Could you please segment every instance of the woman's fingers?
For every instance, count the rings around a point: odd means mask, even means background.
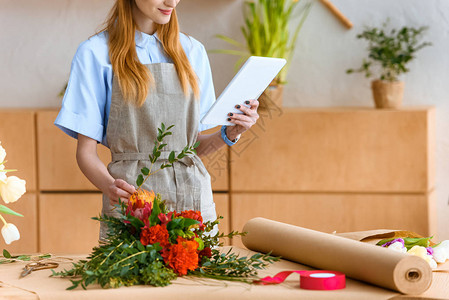
[[[247,105],[250,105],[250,109],[253,110],[257,110],[257,109],[259,106],[259,101],[256,99],[251,99],[253,100],[249,100],[245,101],[246,106]]]
[[[109,190],[109,195],[108,195],[110,199],[112,204],[118,203],[119,198],[124,201],[127,201],[135,191],[135,187],[129,184],[125,181],[121,179],[117,179],[110,185]]]
[[[132,194],[136,191],[134,186],[133,186],[129,184],[125,181],[121,179],[116,179],[114,182],[114,183],[117,187],[122,189],[130,194]]]
[[[257,119],[254,118],[243,114],[233,114],[233,115],[229,117],[229,121],[237,125],[241,125],[243,127],[247,130],[253,125],[255,124]]]

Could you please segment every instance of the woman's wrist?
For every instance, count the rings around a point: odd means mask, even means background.
[[[238,140],[240,138],[241,134],[237,133],[234,126],[230,127],[229,127],[225,125],[223,127],[222,125],[221,134],[222,138],[227,145],[230,146],[234,145]]]

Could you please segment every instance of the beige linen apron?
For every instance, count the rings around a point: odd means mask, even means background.
[[[124,101],[118,82],[114,78],[112,90],[110,111],[106,134],[107,142],[111,150],[112,160],[108,167],[109,173],[116,179],[122,179],[135,186],[137,177],[143,167],[150,167],[149,156],[152,152],[157,135],[157,129],[163,122],[166,126],[175,125],[171,130],[173,134],[165,137],[163,142],[167,145],[152,170],[157,170],[163,162],[168,160],[169,153],[173,150],[178,153],[187,145],[193,145],[197,139],[199,119],[199,101],[194,99],[193,92],[186,98],[183,92],[174,64],[170,63],[156,63],[146,65],[152,74],[156,84],[155,89],[150,90],[148,97],[142,107],[138,107]],[[210,177],[200,158],[196,155],[192,157],[184,157],[181,161],[174,163],[172,167],[166,168],[149,177],[142,188],[161,194],[162,198],[166,200],[168,209],[177,211],[188,210],[200,210],[204,221],[216,220],[215,206],[213,202]],[[104,194],[102,214],[117,215],[116,210],[112,210],[109,198]],[[107,236],[107,226],[101,221],[100,230],[100,241],[104,241]]]

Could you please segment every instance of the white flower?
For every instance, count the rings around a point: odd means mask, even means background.
[[[1,197],[5,202],[6,203],[11,203],[17,201],[26,191],[26,181],[19,178],[15,176],[9,176],[11,177],[7,177],[3,184],[1,182],[0,185],[0,193]]]
[[[395,251],[403,253],[406,253],[407,251],[406,247],[404,247],[403,243],[399,242],[394,242],[394,243],[388,246],[387,248],[392,250]]]
[[[449,260],[449,240],[446,240],[442,242],[437,246],[433,248],[433,257],[437,263],[444,263],[448,258]]]
[[[427,250],[425,247],[414,245],[407,253],[409,254],[418,256],[422,258],[428,263],[432,269],[436,269],[437,268],[437,264],[431,255],[428,255]]]
[[[5,183],[5,182],[7,178],[6,172],[1,171],[5,169],[5,166],[2,164],[0,164],[0,184]]]
[[[448,249],[449,249],[449,240],[445,240],[441,242],[438,246],[439,247],[444,247]]]
[[[3,227],[1,231],[6,244],[10,244],[12,242],[20,239],[20,234],[17,228],[14,224],[10,223],[6,223]]]
[[[6,152],[5,150],[1,145],[1,141],[0,143],[0,164],[3,163],[6,156]]]

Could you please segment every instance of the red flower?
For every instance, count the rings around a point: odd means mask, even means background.
[[[159,220],[161,221],[161,225],[165,225],[172,220],[172,217],[174,213],[173,212],[169,212],[166,216],[164,213],[160,213],[158,216]]]
[[[158,243],[163,247],[165,247],[169,246],[169,234],[166,228],[166,226],[156,225],[148,228],[149,227],[144,227],[141,233],[140,239],[141,243],[145,246],[149,244],[153,244]]]
[[[163,251],[162,255],[166,264],[175,271],[178,275],[182,276],[187,274],[188,270],[195,270],[198,266],[198,256],[197,249],[199,245],[195,240],[190,241],[178,236],[177,241],[179,243],[170,246],[169,251]]]
[[[208,257],[209,259],[212,255],[211,248],[209,247],[207,247],[205,248],[199,252],[199,254],[200,258],[204,256]]]

